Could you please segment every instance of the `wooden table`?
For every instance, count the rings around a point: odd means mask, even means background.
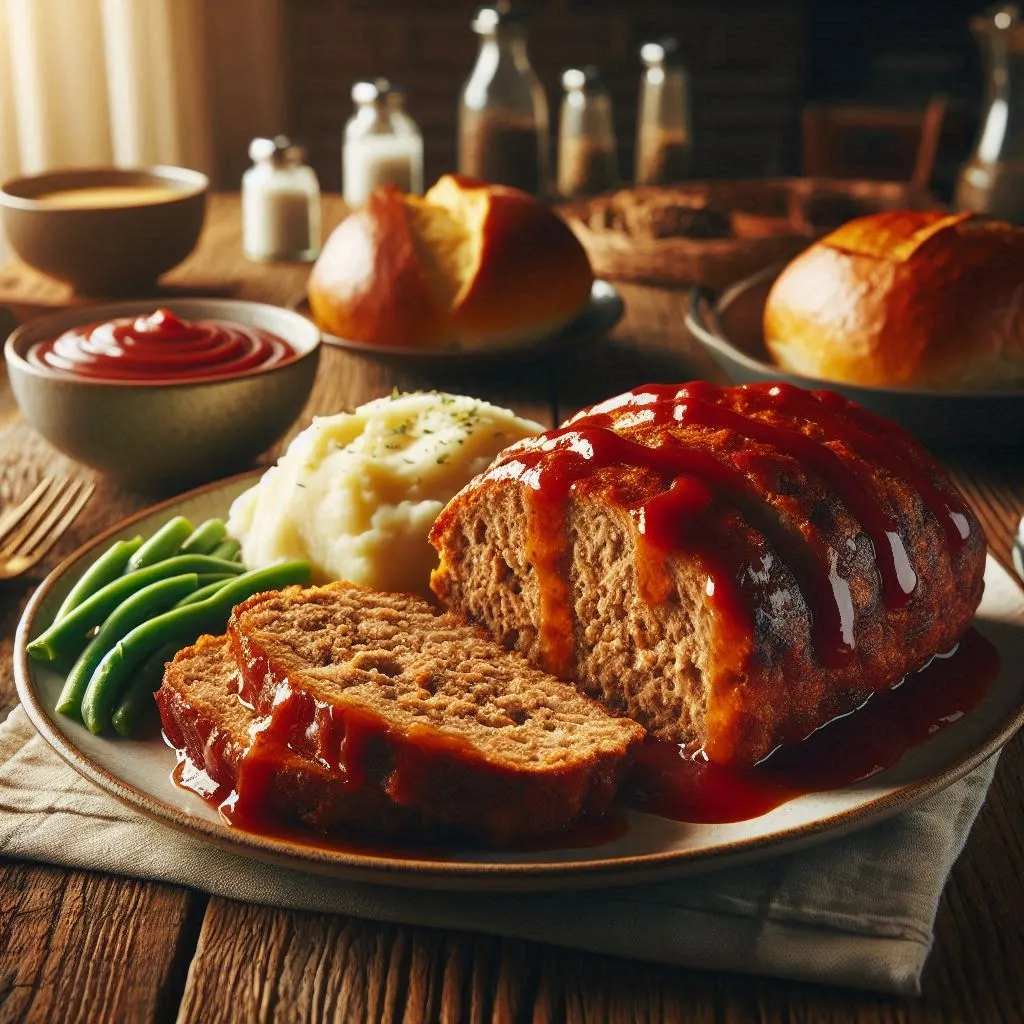
[[[0,861],[0,1021],[321,1021],[774,1021],[1019,1021],[1024,1001],[1024,735],[1018,735],[1003,754],[988,801],[943,895],[921,999],[897,998],[790,982],[647,965],[527,942],[246,905],[166,885],[26,863]],[[561,361],[476,377],[455,373],[424,380],[333,349],[325,350],[316,387],[297,429],[314,413],[336,412],[399,387],[438,386],[498,401],[551,424],[581,405],[646,381],[714,376],[715,370],[684,331],[685,294],[623,286],[628,314],[611,338],[596,349]],[[215,196],[200,247],[168,282],[184,292],[208,292],[286,304],[302,295],[307,267],[247,264],[241,257],[238,198]],[[98,476],[96,495],[69,535],[30,576],[0,585],[0,718],[16,703],[11,668],[12,634],[28,595],[55,563],[98,531],[150,502],[146,496],[120,491]],[[955,459],[952,467],[987,530],[994,553],[1006,562],[1013,522],[1024,510],[1024,468],[1020,457],[998,460],[984,451]],[[92,472],[59,456],[21,422],[5,379],[0,391],[0,502],[7,504],[45,473],[93,477]],[[62,288],[15,264],[0,269],[0,302],[24,316],[71,300]],[[331,199],[326,212],[336,220],[341,207]]]

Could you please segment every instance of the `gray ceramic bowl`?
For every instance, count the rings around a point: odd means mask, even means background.
[[[159,276],[184,260],[196,245],[203,223],[208,180],[200,172],[174,167],[154,167],[142,169],[98,168],[64,170],[8,180],[0,188],[0,221],[12,248],[24,262],[47,275],[67,283],[81,293],[115,295],[150,290]],[[143,186],[167,191],[172,197],[123,205],[82,208],[50,205],[36,197],[57,191],[102,186]]]
[[[1024,391],[985,392],[973,391],[953,392],[858,386],[786,373],[772,363],[764,345],[762,328],[764,308],[770,289],[782,266],[768,268],[734,285],[717,297],[702,287],[693,290],[685,325],[732,381],[739,384],[780,380],[806,388],[833,390],[877,414],[897,422],[925,444],[942,449],[986,447],[1019,448],[1024,442]]]
[[[318,328],[300,314],[278,307],[243,301],[204,299],[151,299],[75,308],[33,321],[17,329],[7,340],[5,354],[12,391],[26,420],[60,451],[104,473],[123,486],[149,493],[166,493],[238,471],[283,436],[300,413],[312,388],[319,358],[320,340]],[[29,348],[74,326],[151,312],[161,306],[186,319],[219,319],[262,327],[287,340],[299,354],[297,359],[269,369],[252,371],[223,380],[143,383],[79,379],[33,365],[24,358]]]

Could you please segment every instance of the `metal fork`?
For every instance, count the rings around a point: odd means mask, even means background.
[[[81,512],[93,492],[93,485],[77,479],[65,487],[52,477],[40,482],[23,501],[0,518],[0,579],[8,579],[23,573],[38,563],[50,550]]]

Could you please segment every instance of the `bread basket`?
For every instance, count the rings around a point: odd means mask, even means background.
[[[695,182],[663,187],[637,187],[562,205],[560,211],[587,251],[596,277],[672,286],[699,285],[719,290],[770,265],[788,261],[815,239],[854,217],[886,209],[932,209],[940,206],[930,195],[913,189],[908,183],[812,178],[781,178],[760,180]]]

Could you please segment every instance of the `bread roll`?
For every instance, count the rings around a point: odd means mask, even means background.
[[[487,628],[499,641],[642,724],[657,738],[685,744],[719,763],[753,764],[781,744],[794,742],[953,646],[970,622],[982,593],[986,546],[983,531],[943,469],[908,434],[834,394],[768,384],[723,388],[701,382],[685,385],[648,385],[584,411],[561,428],[512,445],[448,504],[435,523],[430,539],[441,555],[431,586],[447,608]]]
[[[322,329],[340,337],[381,346],[447,347],[473,349],[519,343],[559,329],[579,314],[588,302],[593,276],[585,252],[565,223],[538,200],[517,190],[452,175],[442,177],[424,198],[406,195],[389,186],[374,190],[365,206],[345,219],[329,238],[313,270],[307,291],[314,318]]]
[[[807,249],[787,266],[775,283],[764,310],[765,345],[779,368],[799,375],[865,386],[951,390],[981,390],[1024,387],[1024,229],[964,213],[948,215],[935,212],[885,212],[851,221]]]

